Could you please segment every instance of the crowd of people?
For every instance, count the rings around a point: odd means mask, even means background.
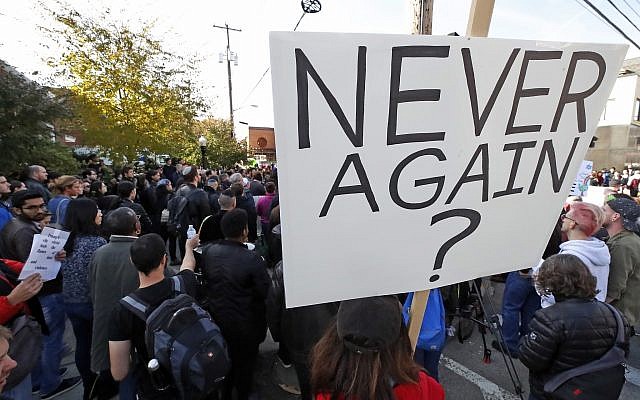
[[[40,165],[28,166],[21,182],[12,182],[0,175],[0,324],[11,329],[18,318],[26,315],[41,328],[41,352],[33,361],[17,356],[17,364],[25,363],[22,374],[3,389],[2,398],[22,400],[39,391],[40,399],[51,399],[83,384],[83,399],[177,399],[181,394],[165,373],[166,385],[161,388],[149,367],[152,358],[145,334],[146,321],[122,303],[122,298],[136,298],[152,311],[177,294],[171,276],[180,277],[181,292],[193,297],[221,329],[231,366],[223,382],[206,398],[249,399],[254,391],[253,378],[260,344],[266,339],[267,329],[279,344],[279,362],[296,370],[301,399],[444,399],[444,390],[438,382],[438,364],[446,336],[445,302],[439,290],[432,290],[415,352],[411,347],[407,329],[411,296],[399,294],[285,309],[279,198],[276,167],[208,171],[172,158],[137,175],[133,166],[125,166],[117,177],[106,180],[102,164],[93,159],[79,175],[55,175]],[[612,347],[620,345],[626,352],[633,327],[640,322],[640,207],[628,193],[632,180],[617,188],[615,170],[602,208],[571,197],[564,208],[539,266],[509,273],[506,280],[502,312],[501,341],[493,341],[494,348],[522,361],[530,370],[531,400],[554,398],[545,391],[545,383],[557,374],[598,359]],[[63,250],[55,256],[62,264],[56,279],[44,282],[38,273],[23,280],[16,279],[30,254],[34,237],[47,226],[70,232]],[[67,319],[71,324],[75,338],[75,362],[80,376],[67,378],[60,362],[66,350],[63,339]],[[24,355],[24,349],[9,350],[11,332],[0,328],[0,378],[6,377],[16,365],[10,355]],[[625,340],[617,344],[617,312],[625,325]],[[613,314],[604,304],[611,304],[617,311]]]
[[[622,193],[627,192],[632,197],[637,198],[638,194],[640,182],[640,169],[633,170],[632,166],[628,166],[620,171],[619,171],[614,167],[602,169],[598,171],[593,170],[588,179],[588,184],[591,186],[601,186],[610,188],[617,193]]]

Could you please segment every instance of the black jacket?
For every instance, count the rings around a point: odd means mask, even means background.
[[[538,310],[530,323],[530,333],[521,340],[519,348],[519,358],[529,368],[530,374],[529,380],[532,393],[541,399],[545,399],[543,386],[548,379],[558,373],[582,365],[599,358],[614,345],[617,333],[617,325],[613,313],[603,304],[596,300],[570,299],[560,301],[556,298],[557,303],[547,308]],[[628,351],[629,325],[625,322],[625,327],[626,351]]]
[[[255,201],[250,191],[244,190],[242,196],[236,197],[236,208],[242,209],[246,211],[248,216],[248,238],[249,242],[255,242],[257,238],[257,214]]]
[[[249,189],[252,195],[255,196],[262,196],[266,194],[266,190],[264,185],[260,181],[256,180],[252,180],[250,183]]]
[[[272,286],[267,301],[267,312],[269,328],[274,339],[285,345],[293,361],[302,364],[308,363],[312,348],[318,342],[335,318],[340,302],[335,302],[285,309],[283,270],[283,264],[280,260],[274,267],[271,278]]]
[[[187,207],[188,211],[189,221],[197,230],[199,228],[203,221],[210,213],[209,199],[206,193],[201,189],[195,187],[195,185],[189,183],[185,183],[177,190],[175,196],[181,195],[188,196],[188,203]]]
[[[251,343],[260,343],[265,337],[266,331],[265,301],[270,285],[270,281],[267,273],[265,261],[256,253],[247,249],[242,243],[224,240],[207,245],[203,250],[203,271],[206,281],[208,305],[211,315],[221,328],[224,337],[230,340],[247,341]]]
[[[218,200],[221,192],[216,190],[215,190],[209,186],[205,186],[203,189],[207,194],[209,202],[210,209],[211,215],[214,215],[220,211],[220,206]]]

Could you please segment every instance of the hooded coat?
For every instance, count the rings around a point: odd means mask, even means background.
[[[610,254],[607,245],[601,240],[592,237],[585,240],[570,240],[560,244],[560,250],[559,254],[570,254],[577,257],[587,266],[591,273],[596,279],[596,291],[597,289],[596,299],[600,301],[605,301],[607,290],[610,260]],[[541,295],[541,303],[543,308],[555,304],[555,300],[553,296]],[[536,267],[534,267],[534,273],[536,273],[542,262]]]

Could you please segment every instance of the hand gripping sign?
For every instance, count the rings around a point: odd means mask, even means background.
[[[628,46],[455,37],[272,32],[270,37],[272,74],[283,240],[284,276],[288,307],[352,298],[421,290],[530,266],[538,262],[585,153]]]

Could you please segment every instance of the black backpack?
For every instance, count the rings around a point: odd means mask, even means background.
[[[169,217],[166,225],[168,233],[174,236],[179,232],[186,230],[191,221],[190,221],[188,209],[189,199],[198,189],[194,189],[185,195],[180,191],[172,198],[168,201],[167,206],[169,213]]]
[[[177,389],[182,399],[202,399],[217,389],[224,380],[230,368],[231,363],[228,353],[226,343],[219,328],[212,320],[209,314],[197,304],[193,298],[183,292],[184,284],[181,275],[170,277],[175,296],[162,302],[156,309],[149,313],[149,306],[133,293],[120,300],[121,305],[146,322],[145,343],[149,356],[157,360],[163,375],[170,377],[171,382],[159,382],[163,385],[155,389],[162,390],[172,387]],[[152,377],[152,381],[156,384],[156,380]]]

